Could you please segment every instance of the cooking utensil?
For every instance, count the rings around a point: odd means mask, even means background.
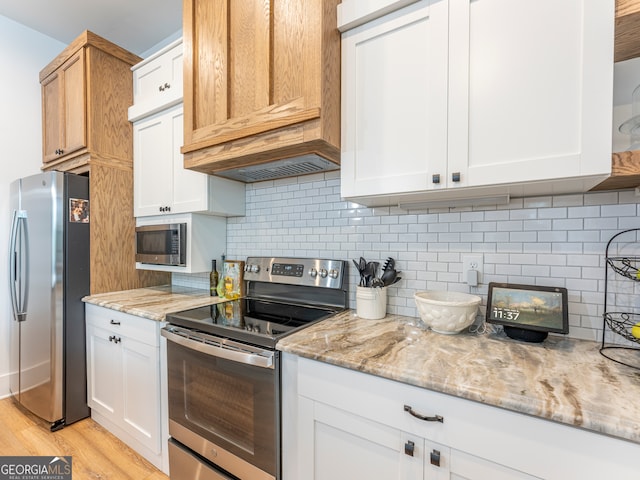
[[[356,259],[352,260],[355,266],[359,273],[360,277],[360,279],[359,286],[363,286],[363,275],[364,273],[360,267],[360,264],[355,260]]]
[[[380,263],[374,262],[369,262],[366,264],[365,271],[365,276],[364,274],[365,280],[365,287],[371,287],[371,283],[374,278],[375,278],[377,266]]]
[[[395,269],[395,261],[392,257],[388,257],[383,267],[383,271],[391,270]]]
[[[384,270],[383,275],[382,273],[381,279],[385,287],[386,286],[391,285],[395,280],[397,276],[398,272],[393,268],[389,269]]]

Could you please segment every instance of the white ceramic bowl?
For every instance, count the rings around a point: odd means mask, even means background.
[[[433,331],[444,334],[453,334],[458,333],[470,326],[476,318],[481,298],[478,296],[459,292],[449,291],[424,291],[415,293],[414,297],[422,322]]]

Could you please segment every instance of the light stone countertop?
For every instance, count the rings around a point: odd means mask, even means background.
[[[277,347],[281,351],[502,408],[570,425],[640,443],[640,371],[613,362],[599,354],[599,343],[554,336],[538,344],[514,341],[499,333],[444,335],[419,328],[415,318],[390,315],[380,320],[367,320],[357,317],[354,311],[346,311],[280,340]],[[627,352],[634,356],[640,352]]]
[[[120,291],[91,295],[82,298],[84,302],[149,319],[159,321],[165,321],[166,314],[227,301],[223,298],[210,296],[209,290],[169,285],[151,287]]]

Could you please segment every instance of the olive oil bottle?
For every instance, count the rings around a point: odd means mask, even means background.
[[[219,274],[217,270],[216,259],[212,260],[212,268],[210,274],[210,295],[213,296],[218,296],[217,288],[219,281]]]

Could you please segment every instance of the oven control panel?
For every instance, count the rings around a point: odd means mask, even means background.
[[[342,288],[346,270],[346,262],[342,260],[274,257],[249,257],[245,263],[244,280],[248,281],[278,283],[297,285],[303,285],[328,288]]]

